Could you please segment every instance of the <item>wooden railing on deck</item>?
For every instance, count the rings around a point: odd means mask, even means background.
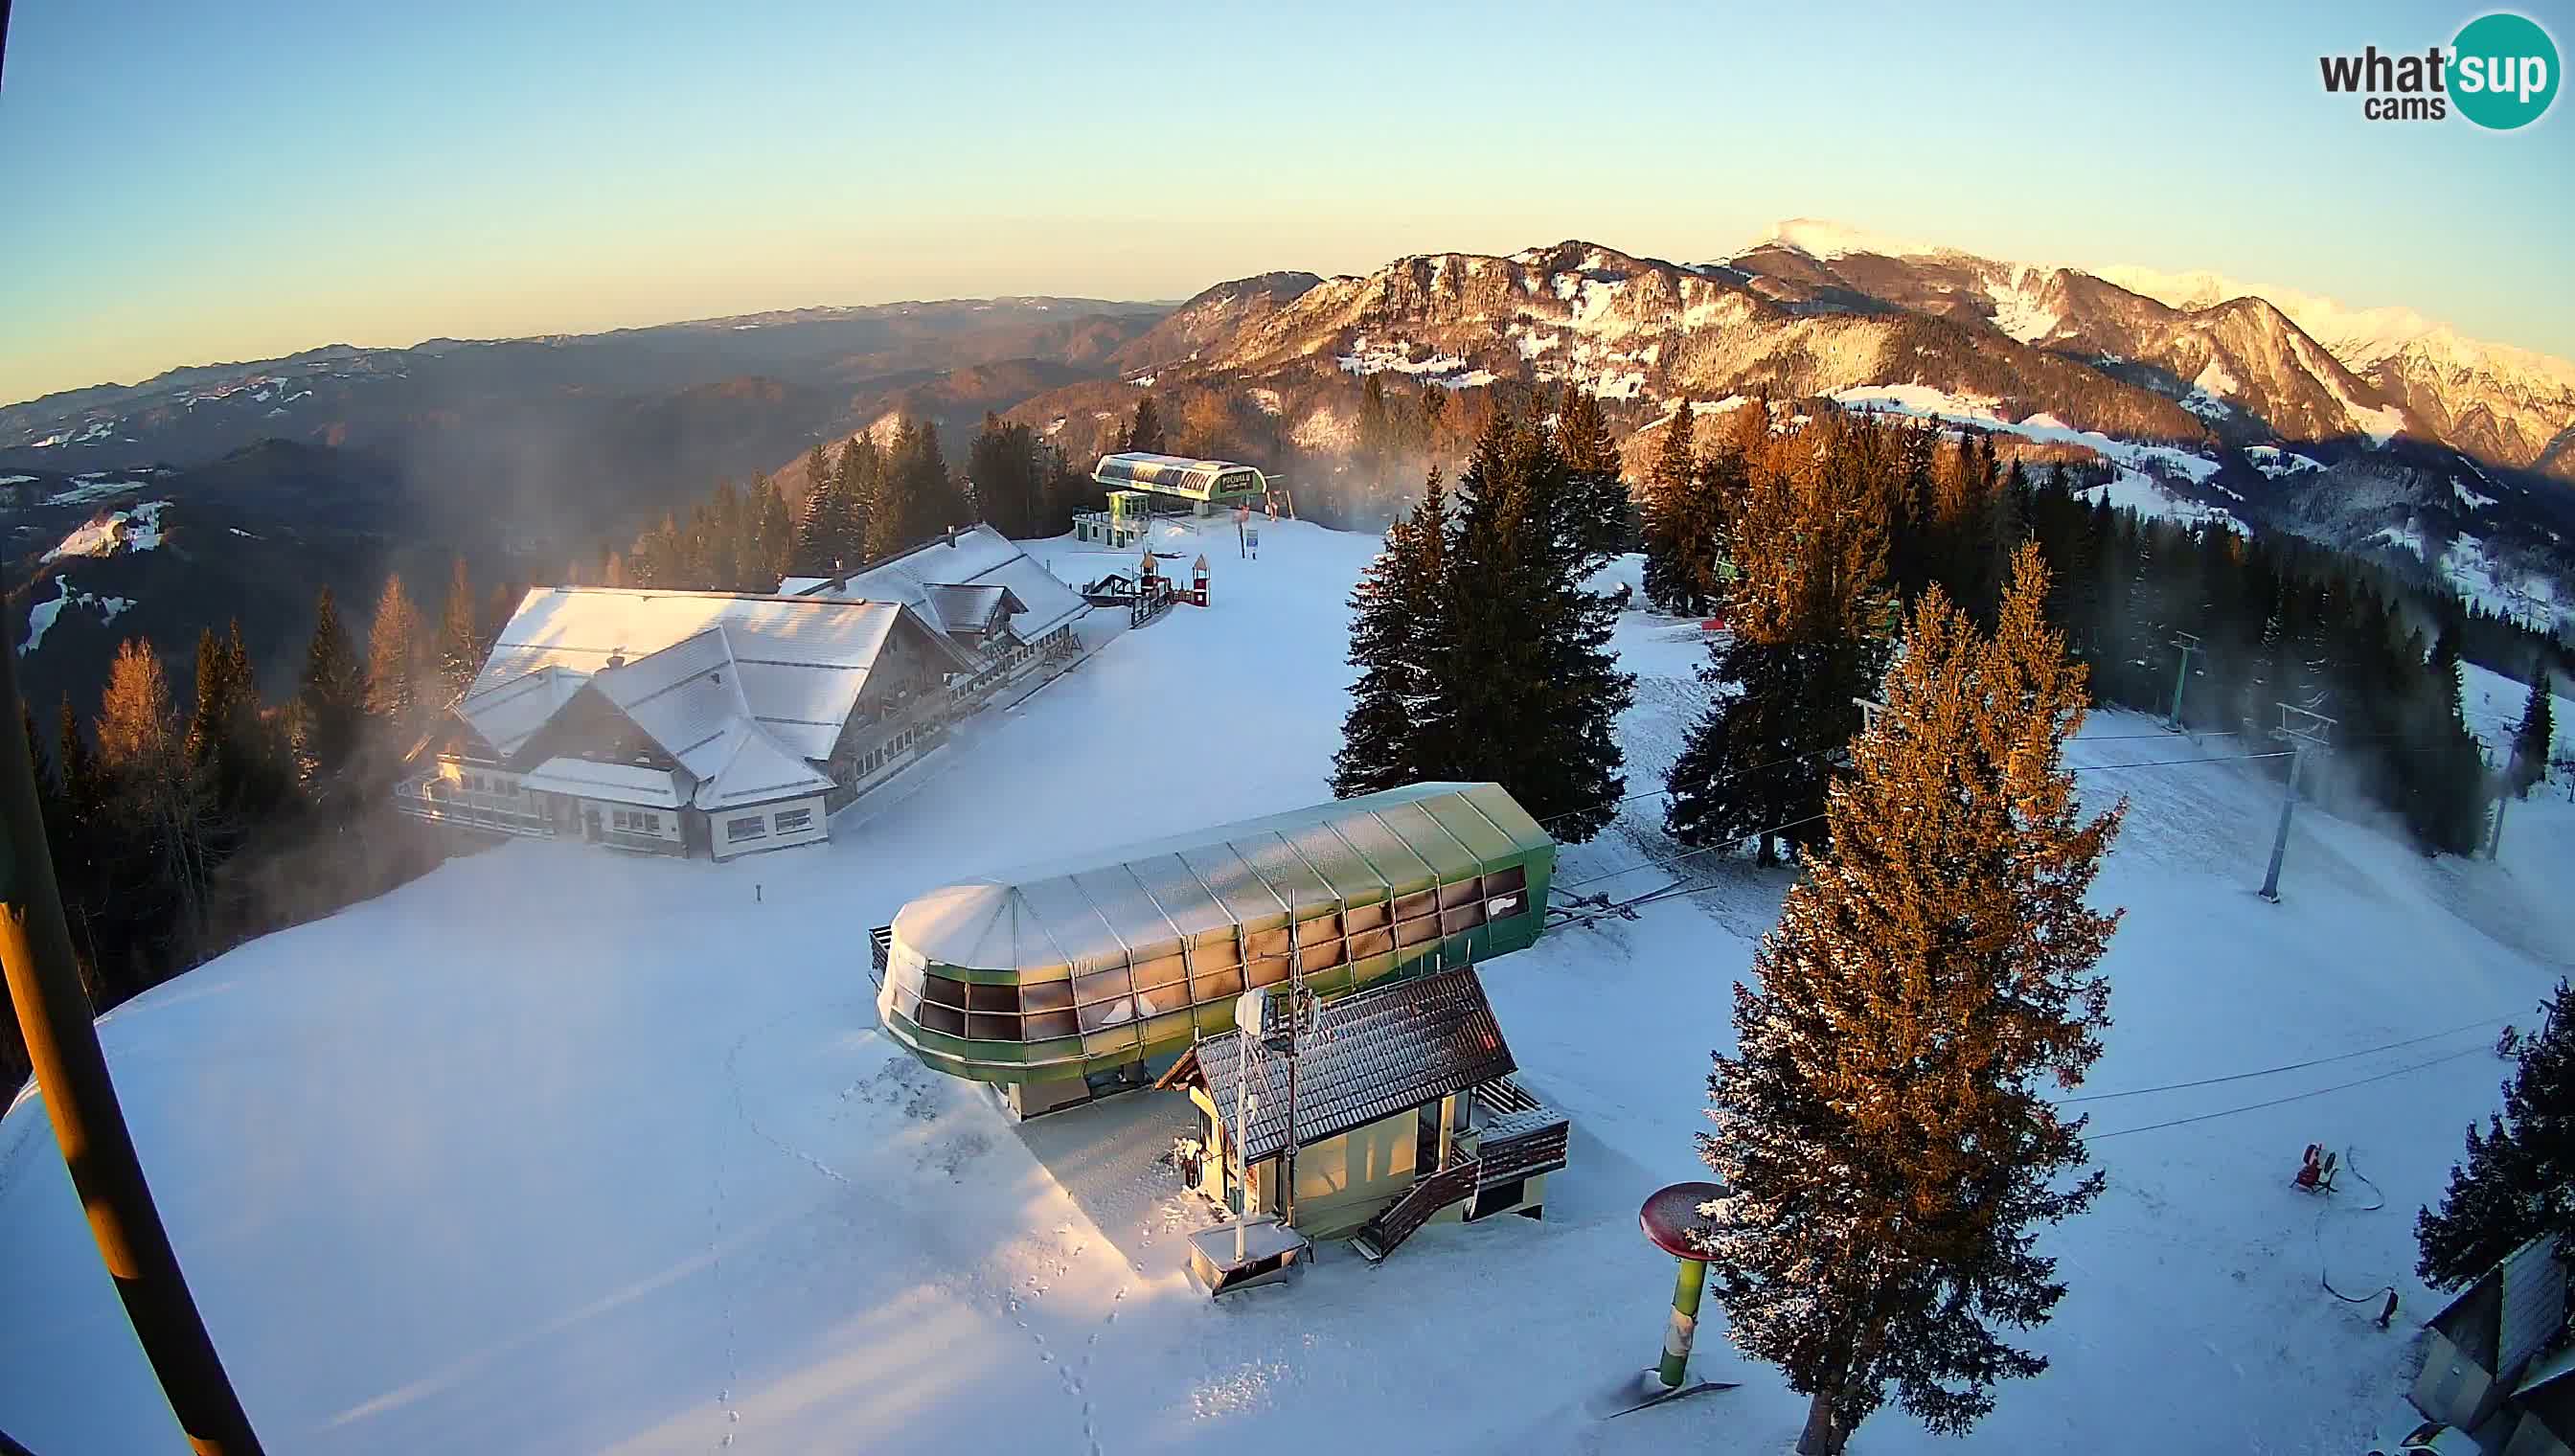
[[[1352,1238],[1353,1246],[1372,1263],[1383,1258],[1442,1209],[1474,1197],[1485,1188],[1521,1180],[1567,1166],[1569,1121],[1550,1114],[1530,1099],[1530,1109],[1509,1114],[1486,1130],[1475,1158],[1464,1159],[1417,1181],[1403,1196],[1364,1225]]]
[[[1403,1196],[1362,1226],[1352,1239],[1353,1246],[1371,1262],[1381,1260],[1441,1209],[1472,1196],[1479,1184],[1480,1162],[1467,1158],[1415,1182]]]

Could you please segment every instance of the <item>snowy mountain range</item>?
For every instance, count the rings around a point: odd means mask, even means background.
[[[1897,408],[2085,448],[2115,468],[2113,499],[2156,513],[2292,532],[2365,554],[2537,623],[2575,610],[2575,364],[2467,338],[2405,310],[2353,310],[2299,293],[2261,296],[2205,274],[2175,279],[2008,262],[1799,218],[1718,261],[1674,264],[1576,240],[1502,257],[1455,253],[1412,255],[1362,276],[1264,275],[1211,288],[1119,354],[1160,391],[1206,388],[1249,399],[1306,449],[1347,449],[1359,383],[1372,374],[1465,391],[1515,381],[1579,383],[1609,402],[1612,424],[1639,439],[1689,402],[1698,413],[1756,393]],[[1033,423],[1101,400],[1089,390],[1022,406]]]

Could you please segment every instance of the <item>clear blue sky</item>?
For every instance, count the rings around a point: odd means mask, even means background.
[[[267,357],[311,346],[585,330],[776,307],[1013,292],[1168,298],[1269,268],[1356,273],[1410,251],[1514,249],[1573,236],[1680,260],[1723,256],[1774,219],[1807,214],[2029,261],[2200,268],[2366,304],[2405,303],[2479,336],[2575,356],[2575,99],[2521,134],[2449,124],[2371,124],[2318,84],[2318,52],[2442,44],[2477,8],[2350,4],[2295,17],[2269,5],[1758,7],[1144,4],[1140,6],[497,4],[17,0],[0,101],[0,402],[190,362]]]

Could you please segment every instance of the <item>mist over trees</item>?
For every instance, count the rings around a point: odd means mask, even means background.
[[[105,1010],[241,942],[381,893],[437,864],[446,846],[392,806],[391,788],[405,753],[476,669],[500,621],[477,611],[475,590],[460,559],[436,630],[421,617],[398,578],[388,578],[360,649],[327,589],[319,594],[296,688],[282,703],[263,702],[238,622],[224,636],[207,629],[196,646],[192,696],[182,705],[153,647],[138,638],[122,643],[94,713],[62,699],[45,729],[31,709],[23,714],[51,855],[84,982],[97,1009]],[[0,1080],[14,1085],[28,1070],[14,1020],[0,1020]],[[492,599],[504,612],[516,606],[521,590],[503,586]]]

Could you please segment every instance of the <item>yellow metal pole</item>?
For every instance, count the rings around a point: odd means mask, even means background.
[[[29,742],[16,727],[23,714],[10,711],[0,731],[0,963],[46,1109],[102,1257],[178,1423],[200,1456],[255,1456],[261,1450],[203,1323],[151,1195],[97,1039],[92,1005],[80,980],[39,810]],[[21,708],[13,654],[0,648],[0,711]]]

